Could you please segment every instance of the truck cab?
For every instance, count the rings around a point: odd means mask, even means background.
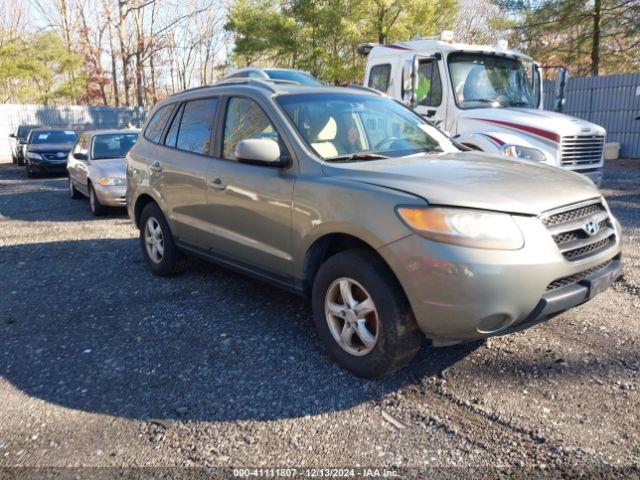
[[[583,173],[599,185],[602,177],[603,157],[606,132],[603,128],[592,123],[555,112],[543,110],[542,69],[532,58],[518,51],[509,49],[504,41],[493,47],[453,43],[451,32],[444,32],[441,39],[427,39],[383,45],[362,45],[359,52],[368,56],[364,85],[385,93],[409,106],[455,139],[471,149],[514,156]]]

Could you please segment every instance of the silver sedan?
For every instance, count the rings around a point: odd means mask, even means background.
[[[104,214],[108,207],[126,207],[126,171],[125,158],[128,151],[135,143],[139,134],[139,130],[94,130],[85,132],[81,135],[68,158],[67,168],[69,173],[69,191],[71,198],[88,197],[92,214],[96,216]]]

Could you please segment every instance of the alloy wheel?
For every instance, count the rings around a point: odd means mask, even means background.
[[[378,312],[371,296],[362,285],[353,279],[346,277],[341,277],[332,282],[327,291],[325,298],[325,317],[332,335],[340,347],[351,355],[362,356],[371,352],[377,344],[380,332],[380,324]]]
[[[149,217],[146,223],[144,237],[146,250],[149,257],[154,263],[160,263],[162,260],[164,252],[164,241],[162,229],[158,221],[153,217]]]

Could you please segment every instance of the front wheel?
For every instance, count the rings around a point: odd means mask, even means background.
[[[101,204],[98,199],[94,189],[90,184],[89,186],[89,200],[90,208],[92,215],[97,216],[103,216],[106,212],[106,207]]]
[[[143,254],[151,271],[158,276],[168,276],[176,274],[182,271],[188,264],[188,260],[177,248],[175,244],[168,224],[160,208],[154,203],[148,203],[143,210],[140,219],[140,243]]]
[[[362,378],[377,378],[401,368],[408,364],[420,348],[421,336],[407,300],[397,280],[384,262],[373,253],[363,250],[354,250],[339,253],[329,258],[320,268],[314,281],[312,296],[314,319],[320,337],[334,360],[343,368]]]
[[[82,195],[80,193],[75,187],[70,177],[69,176],[69,181],[68,185],[69,193],[71,199],[77,199],[81,198]]]

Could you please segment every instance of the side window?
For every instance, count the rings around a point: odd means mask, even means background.
[[[270,138],[279,143],[279,138],[275,128],[262,109],[255,101],[244,98],[231,98],[229,101],[226,116],[224,131],[223,156],[226,159],[235,160],[235,149],[239,142],[246,139],[261,138]]]
[[[175,116],[165,139],[165,145],[175,148],[177,140],[179,128],[180,128],[180,123],[184,109],[184,103]]]
[[[390,83],[391,71],[391,64],[380,64],[382,65],[377,65],[371,68],[368,83],[368,87],[378,90],[382,92],[386,93]]]
[[[182,112],[179,130],[177,135],[176,148],[187,151],[205,155],[209,153],[214,120],[218,99],[216,98],[209,98],[186,102]]]
[[[418,74],[418,84],[416,90],[417,104],[424,106],[439,106],[442,101],[442,86],[438,66],[436,60],[424,60],[419,63]]]
[[[144,135],[147,139],[155,143],[159,143],[162,135],[163,130],[169,118],[171,112],[173,108],[173,104],[169,104],[159,109],[154,115],[147,126]]]

